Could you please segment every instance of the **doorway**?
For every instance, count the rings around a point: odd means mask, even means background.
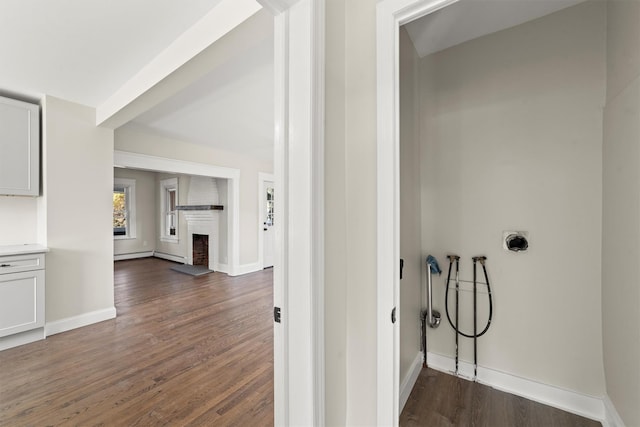
[[[585,231],[567,216],[574,210],[599,212],[598,196],[581,197],[586,181],[598,187],[601,137],[598,118],[605,87],[604,79],[585,70],[603,68],[604,43],[604,4],[596,2],[576,5],[504,28],[475,40],[421,57],[419,64],[423,87],[420,116],[422,136],[419,170],[425,175],[422,179],[422,252],[415,259],[422,271],[422,284],[426,274],[424,260],[429,253],[439,259],[445,273],[434,285],[434,298],[444,319],[439,329],[430,330],[430,366],[454,372],[454,335],[443,313],[448,252],[461,255],[461,301],[472,292],[464,283],[473,282],[472,256],[486,255],[494,293],[500,298],[500,318],[521,330],[540,330],[521,302],[523,294],[531,307],[547,285],[556,282],[549,290],[567,305],[571,296],[567,290],[578,283],[575,277],[564,276],[565,270],[555,260],[556,243],[545,233],[562,224],[562,240]],[[569,357],[554,359],[554,365],[538,364],[539,372],[531,372],[527,360],[545,360],[537,354],[537,336],[525,337],[504,345],[504,323],[495,322],[489,334],[480,339],[478,381],[497,386],[499,381],[508,391],[573,412],[597,418],[602,406],[597,400],[582,399],[588,412],[569,402],[569,396],[549,398],[560,387],[598,395],[600,372],[597,357],[589,367],[569,363]],[[383,170],[377,183],[390,187],[390,199],[402,198],[405,154],[397,135],[403,135],[403,119],[397,109],[388,117],[392,133],[382,125],[378,148],[397,154],[398,163]],[[386,29],[393,37],[386,60],[402,66],[399,41],[403,36],[400,26],[427,13],[429,7],[444,8],[443,2],[411,2],[411,12],[389,11]],[[501,246],[502,235],[515,224],[516,230],[536,230],[538,252],[514,255]],[[460,375],[475,377],[473,342],[460,341]],[[534,260],[558,272],[542,284],[522,274]],[[403,109],[401,76],[379,72],[396,102],[396,108]],[[590,385],[571,383],[564,373],[596,372]],[[555,342],[554,352],[565,355],[573,351],[546,328],[541,335]],[[591,293],[597,311],[597,282],[586,275],[579,280],[586,285],[581,292]],[[586,318],[589,299],[583,298],[583,304],[571,313],[599,328],[599,319]],[[567,204],[550,203],[548,199],[561,198],[560,192],[578,194]],[[590,171],[571,163],[571,158],[580,157],[592,165]],[[599,252],[597,232],[592,239],[583,239],[585,246]],[[406,214],[399,205],[399,215],[392,219],[401,231]],[[402,236],[398,243],[400,254],[389,251],[389,260],[404,257]],[[398,364],[406,363],[397,381],[407,379],[406,361],[401,354]],[[560,206],[549,219],[541,206]],[[468,310],[460,320],[463,330],[469,331]],[[547,387],[543,394],[532,390],[530,381]],[[587,215],[584,219],[598,229],[598,219]],[[572,256],[561,259],[577,268],[579,264]],[[388,103],[380,101],[381,117],[388,111]],[[483,324],[485,307],[479,305],[479,324]],[[569,110],[574,114],[572,120],[557,111]],[[393,249],[396,242],[392,239],[381,250]],[[587,352],[600,353],[597,341]],[[579,25],[589,15],[594,25]],[[400,341],[405,317],[401,308]],[[530,152],[533,146],[544,154],[537,156]],[[521,382],[504,385],[517,376]],[[561,372],[555,372],[559,363],[565,364]],[[389,95],[379,88],[379,97]],[[377,58],[385,62],[382,50]],[[518,282],[518,289],[508,285]]]
[[[275,195],[273,175],[269,174],[259,174],[259,199],[260,219],[259,252],[262,254],[261,261],[262,268],[270,268],[274,266],[275,248]]]
[[[275,124],[269,120],[275,135],[274,179],[277,201],[275,208],[274,306],[282,308],[281,323],[274,323],[275,383],[275,424],[323,425],[324,413],[324,190],[324,136],[323,132],[324,114],[324,0],[260,0],[261,5],[275,16],[275,108],[265,108],[260,111],[275,111]],[[155,105],[155,99],[164,85],[157,85],[141,95],[138,101],[145,99]],[[225,2],[225,12],[243,11],[249,2]],[[125,117],[134,113],[126,111],[115,119],[109,114],[102,114],[98,123],[123,121]],[[195,77],[188,71],[193,67],[182,67],[170,77],[189,80]],[[295,235],[289,233],[291,212],[296,214]],[[239,243],[230,254],[239,262]],[[202,65],[196,56],[192,61],[195,66]],[[238,220],[233,232],[239,238]],[[255,220],[252,232],[262,224]],[[205,136],[209,141],[214,131]],[[244,138],[242,143],[256,138]],[[158,155],[166,156],[170,149]],[[194,122],[192,117],[184,123]],[[222,16],[224,23],[229,16]],[[211,121],[205,118],[202,123]],[[215,138],[222,141],[228,138]]]

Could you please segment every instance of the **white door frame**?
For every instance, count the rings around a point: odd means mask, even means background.
[[[264,192],[264,186],[265,182],[270,182],[275,183],[273,174],[258,172],[258,203],[259,209],[258,236],[258,262],[260,269],[264,269],[264,222],[266,221],[265,214],[265,206],[266,200]]]
[[[275,16],[275,131],[274,184],[278,192],[278,202],[275,207],[277,220],[274,227],[275,237],[274,270],[274,305],[282,308],[281,323],[274,323],[274,352],[275,426],[289,425],[324,426],[324,157],[324,0],[257,0]]]
[[[240,220],[239,211],[240,188],[239,184],[240,174],[240,169],[207,164],[172,159],[118,150],[114,150],[114,167],[120,167],[176,174],[205,176],[210,177],[227,179],[229,184],[227,206],[228,215],[227,234],[227,254],[228,260],[226,273],[232,276],[239,275],[241,270],[239,262],[240,258],[239,225]]]
[[[399,145],[399,27],[404,24],[454,3],[459,0],[384,0],[377,4],[377,205],[377,314],[378,322],[377,357],[377,424],[394,426],[398,425],[399,415],[399,322],[392,324],[389,319],[392,309],[396,307],[396,319],[400,318],[399,296],[400,222],[399,184],[400,180]]]

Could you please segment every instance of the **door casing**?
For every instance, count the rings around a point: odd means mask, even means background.
[[[377,39],[376,43],[377,99],[377,299],[377,425],[398,426],[399,417],[399,321],[394,324],[390,322],[390,314],[395,306],[397,310],[396,317],[400,318],[399,294],[400,218],[399,105],[399,27],[411,21],[434,12],[458,1],[459,0],[381,0],[377,6]]]

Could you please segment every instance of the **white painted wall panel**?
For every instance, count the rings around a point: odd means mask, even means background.
[[[613,0],[607,2],[607,104],[604,111],[603,183],[602,309],[603,313],[603,353],[607,396],[627,426],[640,425],[640,364],[640,265],[637,261],[640,257],[640,32],[640,2],[632,1]]]
[[[48,96],[43,100],[43,170],[44,196],[40,198],[38,207],[39,221],[45,241],[39,242],[48,245],[46,277],[46,309],[47,323],[102,310],[114,310],[113,268],[112,194],[113,190],[113,130],[95,127],[95,109]]]
[[[446,253],[461,255],[461,278],[472,280],[472,255],[486,255],[495,300],[494,320],[489,332],[479,340],[479,365],[597,397],[605,393],[602,366],[602,320],[600,303],[602,192],[602,110],[605,94],[605,5],[601,2],[587,2],[540,19],[445,50],[422,60],[422,160],[423,252],[436,255],[446,273]],[[454,334],[445,319],[439,329],[429,331],[429,351],[450,356],[454,355]],[[531,234],[529,252],[518,254],[503,251],[501,241],[504,230],[526,230]],[[444,313],[444,277],[435,279],[435,308]],[[469,331],[472,311],[467,294],[462,297],[462,322]],[[472,342],[461,338],[461,359],[473,361]],[[486,317],[486,301],[481,295],[480,323]]]

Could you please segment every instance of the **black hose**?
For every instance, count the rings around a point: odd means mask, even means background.
[[[457,326],[453,324],[449,313],[448,302],[449,286],[451,270],[451,266],[454,261],[450,261],[445,294],[445,310],[449,323],[456,333],[468,338],[476,338],[480,337],[485,334],[488,330],[490,326],[492,318],[493,307],[492,300],[491,289],[485,264],[482,262],[483,269],[486,281],[489,303],[489,317],[486,325],[480,333],[476,334],[466,334],[460,331]]]

